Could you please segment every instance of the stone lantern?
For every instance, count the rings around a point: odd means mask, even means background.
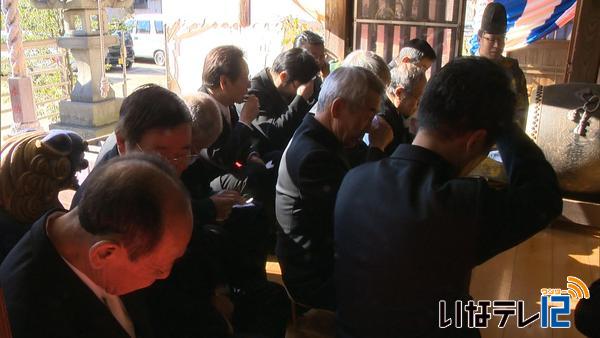
[[[108,47],[118,44],[118,37],[107,34],[108,26],[105,7],[124,8],[131,7],[134,0],[30,0],[33,6],[40,9],[64,9],[65,26],[65,36],[58,38],[58,47],[70,49],[75,59],[77,68],[77,81],[72,91],[70,100],[64,100],[59,103],[60,123],[50,125],[50,129],[68,129],[76,132],[86,139],[92,138],[111,133],[119,117],[118,113],[123,99],[115,98],[114,90],[109,87],[106,97],[101,95],[101,82]],[[101,50],[99,22],[103,22],[103,44],[104,50]]]

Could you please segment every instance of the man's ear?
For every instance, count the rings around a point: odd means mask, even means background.
[[[287,81],[289,77],[288,72],[284,70],[278,74],[279,80],[282,86],[283,85],[287,85]]]
[[[119,155],[125,155],[127,151],[126,148],[126,143],[124,138],[122,134],[119,130],[115,130],[116,141],[117,143],[117,148]]]
[[[339,97],[335,98],[331,105],[331,109],[332,117],[338,119],[340,119],[344,114],[345,110],[347,110],[347,102],[342,98]]]
[[[229,84],[230,80],[227,76],[224,75],[220,75],[219,82],[219,86],[222,91],[225,91],[226,86]]]
[[[95,269],[99,269],[105,266],[109,262],[114,259],[120,254],[119,250],[122,250],[122,247],[113,241],[109,240],[103,240],[93,244],[89,250],[89,259],[91,266]]]
[[[400,86],[399,86],[394,89],[394,94],[397,98],[401,98],[404,92],[404,89]]]
[[[489,150],[488,142],[487,137],[487,131],[483,129],[478,129],[470,134],[466,142],[466,150],[469,154],[476,155],[484,155],[485,152]]]

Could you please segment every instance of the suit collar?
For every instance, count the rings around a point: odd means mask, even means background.
[[[399,159],[424,163],[438,168],[446,172],[451,177],[455,177],[458,173],[457,169],[441,156],[438,154],[430,150],[417,145],[407,144],[400,144],[389,158],[395,159]]]
[[[95,328],[103,328],[112,337],[129,337],[110,311],[67,265],[46,234],[46,223],[49,215],[57,211],[68,212],[63,209],[57,208],[49,211],[32,225],[30,232],[31,236],[32,259],[41,263],[38,268],[45,270],[40,275],[51,276],[56,280],[48,280],[48,288],[45,292],[55,295],[56,301],[51,304],[59,312],[61,308],[78,309],[84,309],[90,313],[85,322],[91,327],[78,327],[80,323],[74,322],[72,327],[77,327],[83,332]],[[139,328],[136,321],[140,320],[139,316],[131,310],[134,306],[129,299],[124,298],[123,302],[133,322],[137,333]],[[145,335],[135,334],[138,338]],[[108,322],[114,324],[109,326]]]
[[[318,141],[324,146],[328,148],[340,151],[344,150],[343,149],[343,145],[336,137],[331,131],[324,126],[311,114],[307,114],[304,119],[303,124],[305,125],[305,129],[312,135],[318,137]]]
[[[268,93],[271,93],[272,98],[275,100],[280,101],[277,105],[282,106],[286,106],[291,102],[286,102],[285,98],[281,94],[275,86],[268,67],[262,70],[257,75]]]

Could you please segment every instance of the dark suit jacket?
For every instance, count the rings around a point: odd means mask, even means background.
[[[277,150],[282,151],[287,145],[292,136],[304,117],[310,109],[309,103],[300,95],[296,95],[290,103],[282,96],[274,85],[269,74],[268,68],[265,68],[254,77],[251,81],[251,88],[249,92],[257,96],[260,104],[260,111],[258,117],[253,123],[266,137],[266,140],[261,140],[258,145],[259,153],[265,153]]]
[[[29,229],[30,228],[30,224],[21,223],[15,219],[6,211],[0,207],[0,264],[12,249]]]
[[[221,173],[230,172],[235,172],[234,162],[238,161],[245,164],[249,154],[253,151],[251,147],[253,131],[252,128],[245,125],[239,121],[239,116],[234,105],[229,107],[231,125],[229,125],[223,116],[223,130],[217,139],[207,150],[209,159],[224,171]],[[206,87],[201,87],[198,91],[211,95]]]
[[[382,111],[378,115],[384,118],[390,125],[392,129],[394,137],[390,144],[385,148],[385,156],[389,157],[400,144],[411,144],[414,137],[409,133],[409,129],[405,127],[404,122],[404,118],[399,114],[397,109],[389,99],[386,94],[386,96],[383,101],[382,106]]]
[[[38,220],[7,257],[0,267],[0,285],[3,289],[7,308],[14,338],[38,337],[55,338],[120,337],[125,338],[129,337],[110,311],[68,266],[60,256],[46,235],[45,226],[48,215],[57,210],[53,210]],[[121,297],[135,327],[136,337],[152,337],[140,291]]]
[[[277,243],[277,255],[282,268],[284,282],[292,295],[298,301],[312,305],[307,294],[331,280],[333,272],[333,209],[339,185],[350,166],[344,155],[342,145],[334,135],[309,114],[298,128],[284,153],[280,166],[276,190],[276,215],[282,230]]]
[[[501,252],[518,244],[542,229],[562,211],[562,201],[555,173],[540,150],[524,133],[514,127],[496,141],[510,179],[509,187],[499,190],[491,189],[484,179],[457,178],[455,169],[439,155],[427,149],[411,145],[400,145],[389,158],[355,168],[346,176],[339,191],[335,211],[336,274],[335,278],[338,306],[338,332],[340,337],[451,337],[452,330],[437,331],[439,300],[446,300],[449,308],[453,308],[455,300],[469,300],[468,290],[471,269]],[[469,334],[463,333],[463,337],[479,336],[476,330]]]

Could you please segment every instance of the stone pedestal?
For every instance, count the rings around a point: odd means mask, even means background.
[[[50,129],[66,129],[76,131],[85,139],[93,138],[112,133],[118,119],[118,114],[123,98],[112,98],[108,100],[95,102],[81,102],[68,100],[59,101],[60,123],[50,125]]]
[[[105,51],[100,51],[100,35],[94,36],[74,36],[60,37],[57,44],[63,48],[71,49],[77,65],[77,81],[72,91],[70,100],[59,102],[60,122],[50,125],[50,129],[66,129],[76,131],[83,137],[87,139],[96,137],[111,133],[119,117],[119,111],[122,99],[116,99],[114,91],[111,87],[106,97],[101,97],[100,84],[102,76],[102,69],[108,46],[116,45],[118,41],[117,36],[105,35],[104,40]]]
[[[77,64],[77,82],[72,91],[70,99],[59,102],[60,123],[50,124],[50,129],[66,129],[75,131],[86,139],[104,135],[112,132],[118,120],[122,99],[115,98],[114,91],[111,87],[106,97],[101,96],[100,84],[108,47],[118,44],[117,36],[107,35],[108,29],[105,7],[119,7],[124,8],[132,6],[134,0],[101,0],[99,12],[97,0],[72,0],[68,1],[48,0],[30,0],[35,7],[40,9],[63,8],[66,26],[66,36],[58,38],[58,46],[71,50]],[[104,50],[101,50],[100,41],[100,22],[104,31]]]

